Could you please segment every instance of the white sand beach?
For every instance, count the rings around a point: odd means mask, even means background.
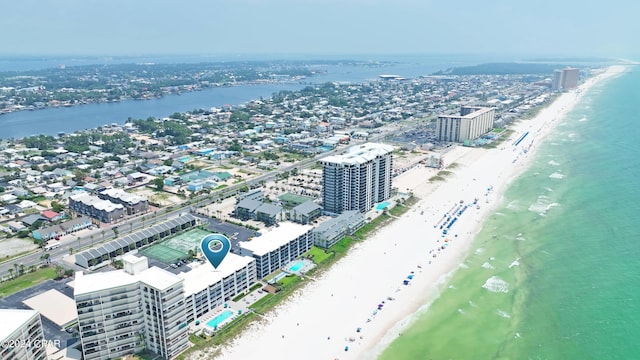
[[[511,138],[495,149],[477,149],[458,147],[445,154],[445,167],[453,163],[457,164],[445,181],[428,183],[427,179],[435,174],[435,170],[417,167],[395,178],[394,185],[401,189],[410,188],[421,200],[407,213],[379,231],[369,239],[356,245],[348,255],[319,277],[309,283],[272,312],[268,313],[263,321],[254,323],[242,335],[222,349],[220,359],[256,359],[260,358],[297,359],[352,359],[375,358],[401,331],[415,311],[438,296],[439,288],[460,265],[483,221],[495,208],[508,184],[525,169],[529,160],[539,144],[566,112],[578,102],[584,91],[597,82],[623,71],[624,67],[616,66],[586,81],[579,89],[563,94],[533,119],[519,122],[512,127],[515,131]],[[444,238],[439,225],[450,223],[454,217],[458,217]],[[513,145],[526,131],[527,135],[517,146]],[[407,286],[402,283],[411,274],[413,278]],[[461,209],[468,206],[461,215],[451,209]],[[200,358],[201,354],[192,354],[191,359]]]

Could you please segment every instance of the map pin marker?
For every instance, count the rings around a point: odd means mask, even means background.
[[[217,268],[222,262],[230,250],[231,246],[230,242],[227,237],[221,234],[211,234],[204,237],[201,242],[201,249],[206,258],[207,258],[214,268],[218,269]]]

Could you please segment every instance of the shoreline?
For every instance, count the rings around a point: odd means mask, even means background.
[[[221,350],[219,358],[232,359],[252,358],[271,354],[284,359],[296,359],[302,354],[311,359],[349,359],[376,358],[414,320],[416,311],[423,311],[438,295],[439,291],[465,258],[485,220],[502,200],[502,195],[509,184],[525,170],[539,144],[554,127],[579,101],[585,91],[602,80],[616,74],[622,66],[611,66],[605,72],[590,78],[576,90],[565,93],[539,112],[534,118],[516,123],[512,137],[495,149],[477,149],[457,147],[445,155],[445,165],[458,164],[444,182],[429,183],[425,181],[437,170],[418,168],[406,172],[394,179],[397,188],[410,188],[420,200],[406,213],[392,223],[378,230],[371,238],[354,246],[347,255],[322,274],[319,279],[310,282],[265,316],[264,321],[254,323],[237,338],[224,347],[208,349],[214,352]],[[443,236],[439,226],[444,224],[443,217],[450,225],[449,233]],[[513,142],[528,131],[528,135],[516,146]],[[195,352],[187,357],[197,359],[202,352]],[[412,279],[407,286],[402,283],[410,274]],[[452,224],[447,218],[457,218]]]

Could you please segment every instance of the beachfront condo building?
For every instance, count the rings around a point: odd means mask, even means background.
[[[556,91],[567,90],[572,89],[577,87],[579,80],[580,71],[576,68],[567,67],[567,68],[560,70],[555,70],[553,75],[552,84],[552,90]]]
[[[578,86],[579,76],[579,69],[575,68],[571,68],[569,67],[562,70],[563,74],[562,79],[562,88],[566,90],[572,89],[577,87]]]
[[[288,263],[311,249],[313,242],[313,226],[297,224],[289,222],[282,222],[278,226],[267,232],[263,232],[260,236],[254,238],[250,241],[239,242],[241,255],[253,258],[256,262],[256,274],[258,279],[261,279],[275,271],[281,269]]]
[[[346,236],[351,235],[361,228],[366,223],[364,215],[358,211],[354,210],[346,211],[336,217],[323,222],[313,230],[314,240],[314,245],[325,249],[329,248]]]
[[[115,271],[94,273],[85,275],[81,272],[76,273],[74,294],[78,316],[78,322],[84,360],[118,358],[138,352],[144,349],[152,351],[164,359],[173,359],[188,347],[188,339],[183,284],[183,279],[162,269],[155,267],[148,268],[147,258],[127,254],[122,257],[124,269]]]
[[[436,136],[439,141],[464,143],[464,142],[473,140],[493,129],[495,113],[495,109],[487,107],[463,106],[460,111],[460,115],[439,115],[436,126]]]
[[[0,327],[0,359],[15,360],[43,360],[47,359],[46,351],[41,320],[39,312],[34,310],[14,309],[0,309],[0,319],[2,319],[2,327]]]
[[[186,322],[191,322],[217,307],[222,306],[231,299],[240,294],[249,292],[250,288],[257,282],[256,265],[256,260],[251,257],[237,255],[233,253],[228,253],[219,267],[215,268],[208,262],[190,264],[191,270],[187,272],[181,272],[178,276],[184,279],[184,291],[186,310]]]
[[[344,154],[327,157],[319,161],[323,168],[323,208],[325,213],[338,214],[350,210],[356,210],[364,213],[372,209],[375,204],[390,198],[392,182],[391,174],[393,161],[392,157],[393,147],[389,145],[374,143],[368,143],[352,147]]]

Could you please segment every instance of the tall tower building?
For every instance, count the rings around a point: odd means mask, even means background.
[[[369,143],[353,147],[345,154],[327,157],[319,161],[323,167],[323,205],[325,213],[338,214],[348,210],[357,210],[363,213],[369,210],[377,203],[390,198],[391,194],[392,151],[393,146],[374,143]]]
[[[579,69],[575,68],[571,68],[569,67],[562,70],[563,74],[562,79],[562,88],[566,90],[572,89],[577,87],[579,79]]]
[[[436,126],[436,135],[439,141],[458,142],[464,142],[468,140],[473,140],[488,132],[493,128],[495,113],[495,108],[468,106],[463,106],[460,111],[460,115],[439,115]]]
[[[553,75],[552,86],[552,90],[554,91],[558,91],[562,90],[563,78],[563,71],[561,70],[555,70]]]
[[[552,84],[552,90],[557,91],[565,90],[569,90],[577,87],[579,81],[580,73],[580,69],[568,67],[561,70],[555,70],[553,75]]]
[[[141,351],[146,348],[166,359],[172,359],[188,347],[188,339],[183,284],[183,279],[157,267],[148,268],[147,259],[129,255],[123,255],[124,270],[96,273],[85,275],[81,272],[76,273],[74,296],[78,313],[78,320],[83,356],[85,360],[118,358]]]

